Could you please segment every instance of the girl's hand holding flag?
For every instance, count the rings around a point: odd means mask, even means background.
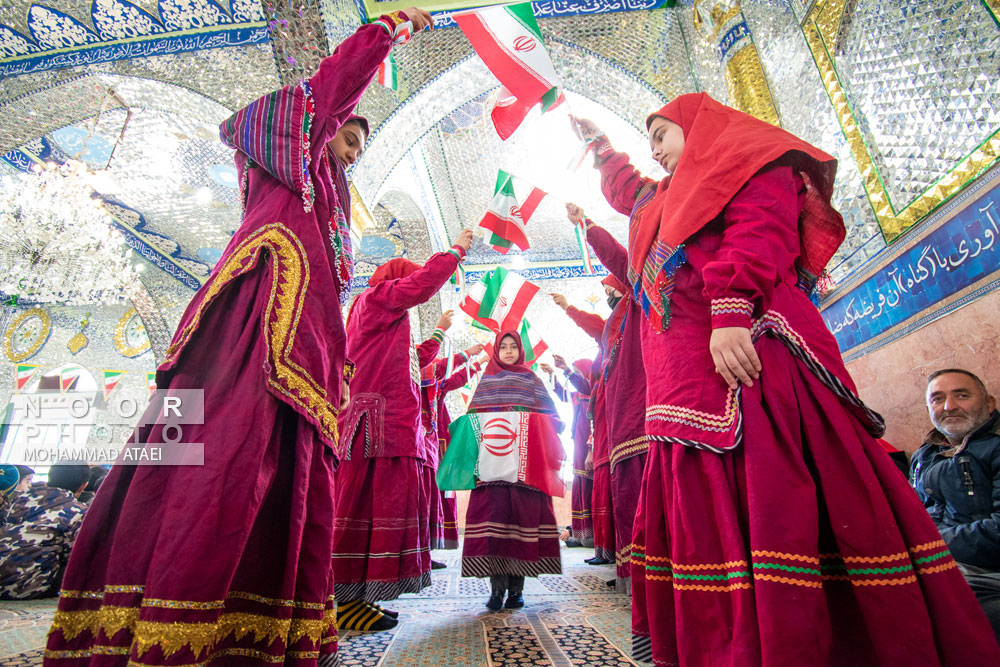
[[[423,30],[426,28],[433,29],[434,21],[431,15],[428,11],[414,7],[403,10],[412,25],[412,29],[414,34]]]
[[[451,327],[452,323],[452,319],[454,314],[454,310],[445,310],[442,314],[437,322],[436,327],[442,331],[447,331]]]

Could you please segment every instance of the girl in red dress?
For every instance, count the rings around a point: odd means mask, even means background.
[[[937,665],[1000,664],[1000,651],[986,620],[929,517],[875,439],[885,429],[881,417],[861,403],[834,340],[809,297],[813,284],[846,235],[842,219],[830,204],[837,161],[786,132],[719,103],[704,93],[681,96],[647,118],[652,155],[671,175],[658,182],[641,176],[589,121],[574,120],[585,137],[596,138],[596,159],[607,201],[630,218],[628,280],[643,311],[642,348],[647,377],[646,430],[650,443],[633,538],[633,658],[659,665]]]

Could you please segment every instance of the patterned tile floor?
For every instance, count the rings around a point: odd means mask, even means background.
[[[341,635],[341,666],[348,667],[622,667],[636,665],[628,658],[630,642],[630,610],[628,598],[605,586],[605,581],[614,577],[612,566],[587,566],[582,560],[594,554],[590,549],[562,549],[563,574],[526,580],[524,609],[490,613],[484,606],[489,594],[488,581],[460,578],[459,551],[434,552],[435,559],[447,563],[448,569],[433,571],[433,585],[418,595],[407,595],[387,606],[400,611],[400,624],[391,631],[374,634],[347,632]],[[40,666],[44,641],[55,606],[54,599],[16,603],[0,601],[0,666]]]

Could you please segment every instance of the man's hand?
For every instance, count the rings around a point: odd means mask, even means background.
[[[443,331],[447,331],[451,327],[452,323],[452,319],[454,314],[454,310],[448,310],[443,312],[438,321],[436,327]]]
[[[749,387],[753,385],[753,380],[759,378],[759,374],[762,368],[759,358],[753,346],[749,329],[742,327],[725,327],[712,330],[710,341],[710,350],[715,366],[715,371],[721,375],[731,389],[735,389],[740,382]]]
[[[568,302],[564,296],[558,293],[550,292],[550,296],[551,296],[555,304],[559,306],[562,310],[566,311],[569,306]]]
[[[471,359],[482,352],[484,348],[483,344],[477,343],[465,350],[465,354]]]
[[[342,412],[347,409],[350,403],[351,398],[350,393],[350,388],[348,383],[346,380],[342,380],[342,392],[339,411]]]
[[[588,119],[580,118],[570,114],[570,120],[574,131],[581,140],[586,140],[603,135],[603,132],[599,129],[597,125]]]
[[[557,354],[553,354],[553,358],[555,367],[560,369],[566,371],[570,370],[568,365],[563,357]]]
[[[572,223],[577,224],[585,217],[583,209],[574,203],[568,202],[565,204],[568,218]]]
[[[549,375],[553,375],[554,371],[553,367],[547,363],[541,362],[539,364],[539,368],[543,371]]]
[[[413,33],[415,34],[429,27],[433,27],[434,23],[433,19],[428,11],[414,7],[403,10],[413,27]]]
[[[473,231],[468,229],[463,229],[460,233],[454,245],[461,247],[467,253],[471,246],[473,238]]]

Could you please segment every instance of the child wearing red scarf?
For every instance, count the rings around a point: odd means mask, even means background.
[[[722,105],[704,93],[680,96],[647,119],[652,155],[671,175],[658,182],[641,176],[588,121],[575,121],[586,138],[594,138],[604,194],[615,209],[630,216],[628,283],[643,311],[642,348],[647,377],[646,430],[650,442],[633,537],[633,658],[659,665],[792,665],[999,664],[1000,651],[986,620],[929,517],[875,440],[885,429],[881,418],[861,402],[834,340],[809,297],[814,282],[846,235],[842,219],[830,205],[836,160],[782,130]],[[905,632],[897,623],[905,609]]]
[[[493,481],[478,482],[470,494],[462,556],[462,577],[491,577],[491,596],[486,606],[494,612],[502,607],[519,608],[525,606],[522,595],[525,576],[536,577],[541,574],[561,574],[559,535],[551,497],[536,488],[520,483]],[[541,381],[525,363],[525,355],[519,333],[505,330],[497,335],[491,357],[469,405],[469,412],[495,412],[518,411],[538,412],[554,416],[556,412],[553,401]],[[538,452],[552,459],[563,458],[561,452]]]

